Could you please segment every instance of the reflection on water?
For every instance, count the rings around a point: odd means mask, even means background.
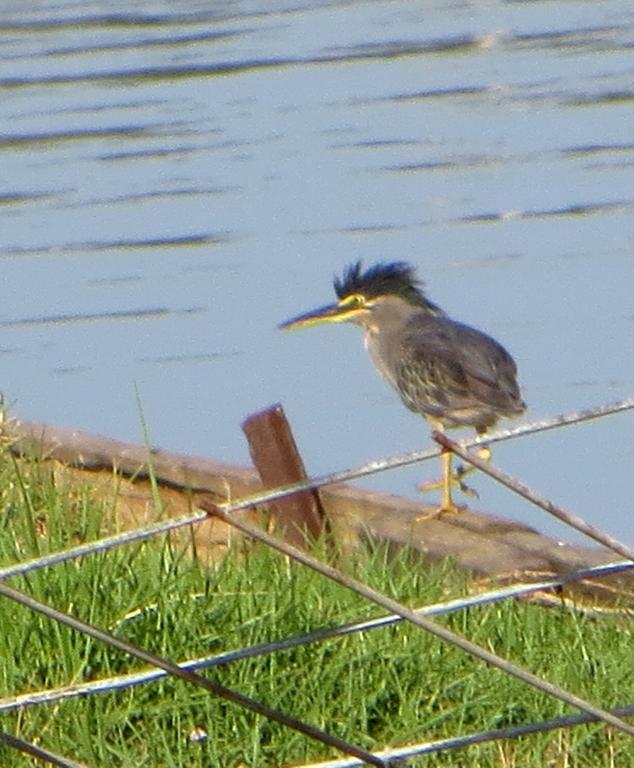
[[[138,386],[155,442],[165,447],[244,462],[249,459],[238,425],[247,412],[280,400],[287,408],[309,469],[323,472],[418,448],[429,440],[425,425],[404,410],[370,368],[353,330],[325,329],[307,336],[281,336],[274,330],[281,319],[331,298],[330,277],[350,261],[405,258],[419,266],[431,296],[457,318],[487,330],[506,344],[518,360],[530,418],[615,399],[634,392],[632,215],[634,204],[631,53],[634,19],[631,3],[460,3],[354,2],[254,4],[210,4],[76,3],[53,0],[5,5],[0,23],[0,216],[2,220],[2,390],[19,415],[136,440],[141,436],[134,387]],[[539,488],[631,541],[628,474],[632,468],[631,415],[499,449],[499,460]],[[543,519],[481,478],[482,506],[547,527]],[[423,467],[371,480],[371,486],[408,494],[429,468]]]

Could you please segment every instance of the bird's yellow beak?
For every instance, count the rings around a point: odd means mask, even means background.
[[[367,309],[356,302],[352,303],[346,298],[336,304],[327,305],[292,318],[284,322],[278,326],[280,330],[289,330],[314,326],[329,323],[339,323],[349,321],[362,314],[367,312]]]

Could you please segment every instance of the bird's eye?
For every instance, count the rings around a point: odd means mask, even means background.
[[[362,294],[349,294],[340,300],[338,303],[340,307],[357,308],[362,308],[368,305],[365,298]]]

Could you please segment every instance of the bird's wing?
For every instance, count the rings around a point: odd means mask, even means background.
[[[500,344],[486,334],[443,317],[439,317],[430,322],[410,328],[403,337],[398,374],[399,390],[406,405],[413,410],[421,412],[421,403],[428,403],[428,413],[441,412],[446,409],[466,409],[486,406],[500,411],[520,412],[523,406],[516,378],[517,370],[513,359]]]

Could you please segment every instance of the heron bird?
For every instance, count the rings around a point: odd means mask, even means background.
[[[513,359],[501,344],[483,332],[454,320],[428,299],[412,265],[401,261],[376,264],[365,269],[359,260],[346,268],[342,277],[334,280],[337,302],[297,316],[281,324],[280,329],[302,328],[327,323],[352,322],[361,326],[365,334],[365,346],[376,368],[396,391],[407,408],[425,418],[433,428],[442,431],[448,428],[473,427],[481,437],[502,417],[516,417],[526,410],[517,381],[517,368]],[[465,471],[452,473],[450,452],[443,451],[443,480],[435,485],[443,488],[443,497],[438,512],[454,512],[458,510],[452,498],[452,485],[458,484],[465,490],[461,478]]]

